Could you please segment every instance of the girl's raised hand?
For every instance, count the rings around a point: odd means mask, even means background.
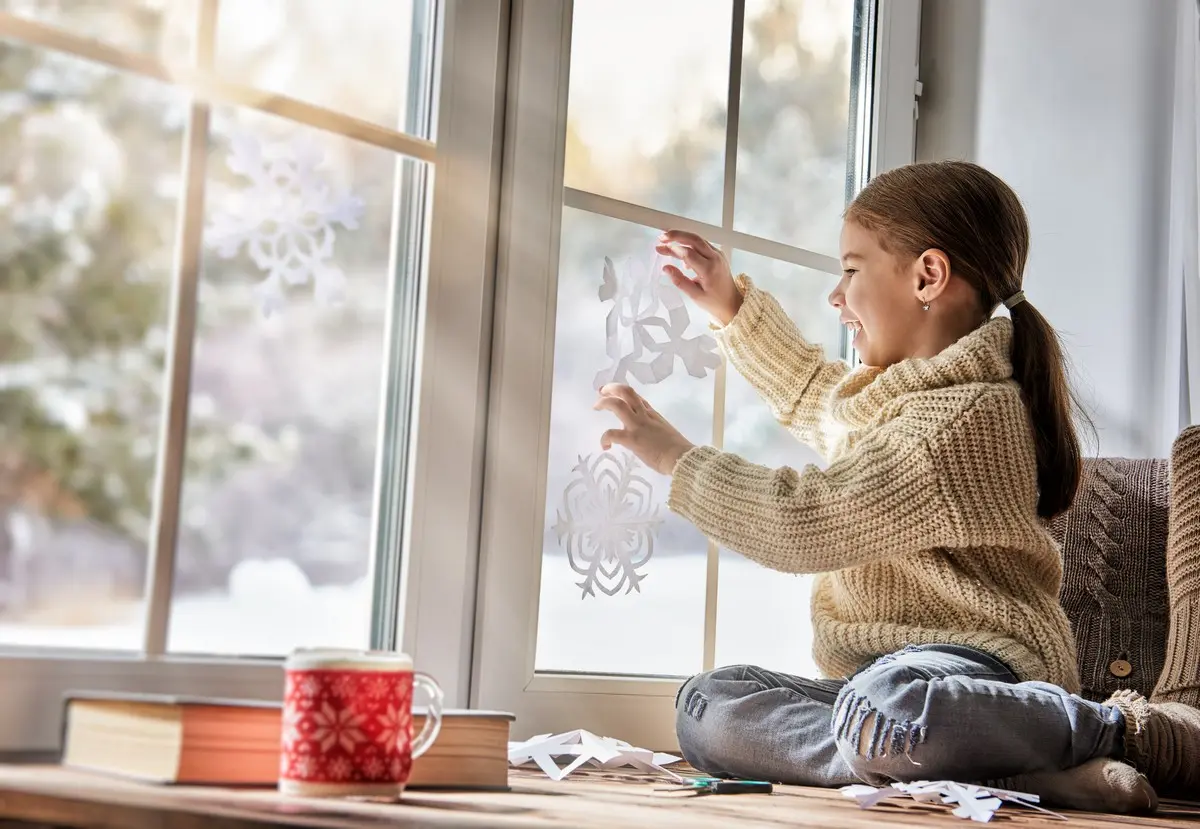
[[[730,267],[723,253],[697,234],[680,230],[667,230],[659,237],[656,252],[679,260],[697,276],[691,279],[676,265],[666,265],[664,270],[676,287],[722,325],[729,325],[741,307],[743,297],[733,278]]]
[[[601,437],[601,446],[607,452],[613,444],[623,445],[650,468],[664,475],[671,475],[680,458],[694,447],[687,439],[632,388],[623,384],[607,384],[600,389],[600,395],[594,406],[596,410],[610,411],[621,420],[621,428],[606,430]]]

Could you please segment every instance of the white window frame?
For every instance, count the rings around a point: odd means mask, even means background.
[[[654,228],[679,227],[699,232],[718,244],[836,274],[841,273],[837,259],[733,230],[731,187],[727,187],[721,227],[564,187],[564,161],[573,4],[513,0],[509,95],[491,385],[472,693],[471,704],[516,713],[515,733],[521,735],[585,728],[659,749],[675,747],[673,705],[679,679],[535,672],[534,667],[540,584],[561,218],[564,204]],[[860,102],[859,132],[869,123],[870,175],[914,160],[920,0],[877,0],[872,7],[877,35],[864,59],[874,74],[870,100]],[[744,1],[735,0],[726,161],[727,186],[736,162],[736,133]],[[709,544],[704,663],[712,667],[715,636],[717,549]],[[720,407],[724,374],[719,370],[716,385]]]
[[[381,454],[377,462],[373,574],[378,584],[401,587],[375,592],[372,647],[392,648],[398,644],[441,680],[451,705],[464,705],[467,696],[490,339],[502,122],[508,40],[508,0],[430,0],[435,13],[432,130],[437,142],[402,135],[283,96],[268,95],[216,77],[212,70],[217,0],[200,0],[196,60],[190,68],[166,67],[151,57],[124,52],[56,28],[0,12],[0,35],[37,47],[52,48],[185,87],[194,96],[185,145],[206,143],[208,110],[215,102],[270,110],[316,127],[354,122],[351,135],[431,164],[434,194],[421,251],[424,263],[416,321],[397,318],[395,300],[388,321],[389,356],[380,421]],[[173,656],[165,648],[174,555],[164,551],[150,555],[145,634],[142,653],[0,648],[0,753],[42,753],[59,747],[63,693],[78,688],[279,699],[283,690],[280,660]],[[197,226],[180,228],[172,302],[172,346],[176,354],[168,380],[162,442],[185,436],[200,234]],[[174,508],[160,506],[179,496],[181,452],[161,461],[154,551],[174,550]],[[384,448],[381,440],[392,419],[411,415],[406,446]],[[185,222],[199,222],[200,211],[184,209]],[[393,328],[416,326],[411,335]]]

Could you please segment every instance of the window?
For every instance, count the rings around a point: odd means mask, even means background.
[[[722,446],[763,464],[802,466],[818,459],[778,427],[743,379],[726,370],[706,339],[707,321],[660,278],[652,240],[666,226],[693,229],[725,248],[734,265],[777,296],[806,333],[833,357],[846,354],[837,315],[825,302],[841,268],[836,258],[841,209],[869,173],[912,158],[918,4],[885,0],[666,0],[576,0],[555,16],[520,3],[513,23],[521,42],[505,201],[514,206],[503,235],[484,515],[482,598],[474,695],[478,704],[517,711],[519,731],[541,732],[583,727],[661,748],[674,745],[671,705],[681,679],[715,665],[749,661],[811,675],[807,579],[773,573],[715,546],[665,507],[669,480],[637,465],[622,449],[602,453],[598,437],[615,422],[591,408],[601,381],[629,381],[694,442]]]
[[[423,515],[441,479],[427,469],[459,465],[440,422],[447,407],[464,412],[459,384],[473,391],[483,383],[486,324],[459,340],[454,356],[474,367],[433,389],[430,378],[463,309],[488,298],[494,229],[493,158],[505,34],[500,3],[426,0],[254,0],[0,0],[0,426],[0,698],[21,700],[2,718],[3,749],[56,746],[60,690],[80,686],[277,697],[282,687],[277,658],[297,646],[394,647],[403,632],[408,582],[421,587],[420,552],[432,534],[418,522],[413,549],[409,518]],[[456,492],[438,503],[441,517],[471,510],[470,495]],[[415,462],[429,487],[410,490]],[[493,91],[465,107],[461,89],[475,93]]]

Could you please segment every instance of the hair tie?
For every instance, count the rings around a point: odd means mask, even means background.
[[[1018,291],[1002,303],[1009,310],[1027,300],[1024,291]]]

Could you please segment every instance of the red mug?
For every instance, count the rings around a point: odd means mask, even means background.
[[[285,664],[285,687],[279,788],[282,793],[304,796],[330,797],[343,796],[400,797],[409,778],[413,760],[425,752],[436,738],[441,727],[442,689],[430,676],[414,671],[411,659],[404,654],[326,649],[294,651]],[[423,728],[415,738],[411,735],[414,687],[422,686],[431,698]]]

